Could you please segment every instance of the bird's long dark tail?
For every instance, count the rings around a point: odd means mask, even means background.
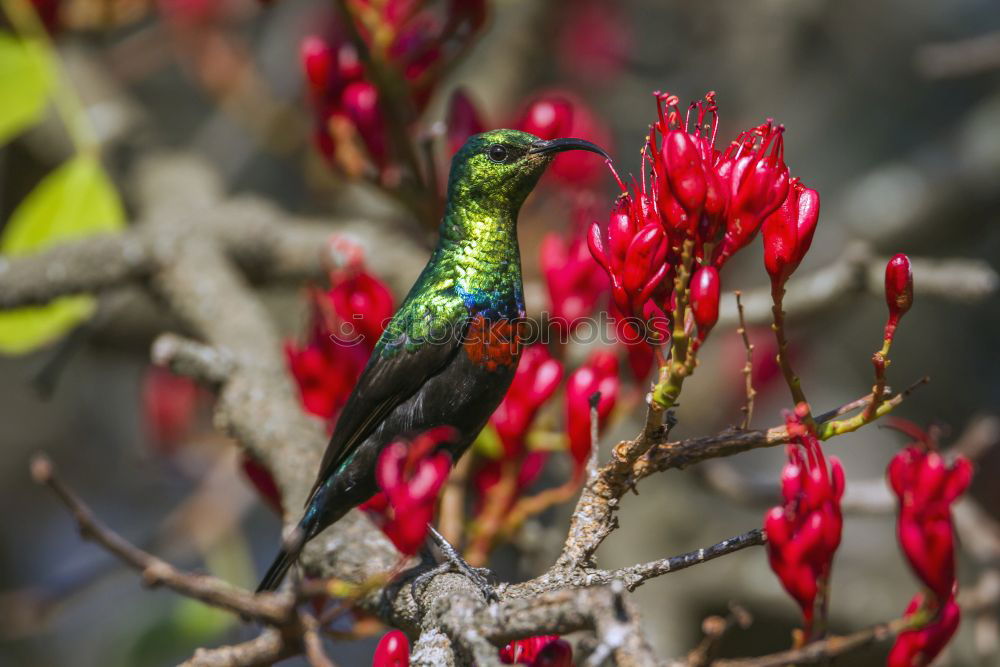
[[[294,532],[285,538],[281,548],[265,574],[257,589],[257,593],[276,590],[281,583],[290,567],[295,563],[307,541],[317,534],[315,514],[307,511]]]
[[[277,589],[291,566],[296,560],[301,550],[301,545],[297,549],[289,550],[283,547],[278,553],[257,588],[257,592],[273,591]]]

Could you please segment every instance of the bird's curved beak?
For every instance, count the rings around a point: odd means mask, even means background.
[[[559,138],[550,140],[539,140],[532,143],[530,148],[527,154],[551,154],[573,150],[582,150],[592,152],[600,155],[607,159],[611,159],[605,150],[593,143],[579,138]]]

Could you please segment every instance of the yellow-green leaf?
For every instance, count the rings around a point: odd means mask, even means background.
[[[82,153],[68,161],[45,177],[15,210],[0,237],[0,255],[17,256],[31,254],[52,245],[101,232],[112,232],[122,228],[124,221],[123,209],[115,190],[96,157]],[[43,306],[22,308],[0,313],[0,353],[21,354],[53,340],[90,315],[94,307],[93,298],[88,296],[61,297]]]
[[[38,121],[46,107],[47,97],[55,79],[53,63],[44,46],[34,41],[22,40],[5,31],[0,31],[0,146],[12,137]]]
[[[500,459],[504,453],[504,446],[498,433],[492,424],[488,423],[480,432],[472,444],[474,451],[481,456],[491,459]]]

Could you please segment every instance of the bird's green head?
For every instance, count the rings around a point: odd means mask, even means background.
[[[448,188],[449,199],[452,204],[477,206],[490,210],[505,208],[512,212],[516,212],[534,187],[545,169],[557,153],[570,150],[584,150],[596,153],[608,159],[607,153],[597,145],[581,139],[571,138],[544,140],[532,134],[510,129],[498,129],[471,136],[453,157]]]

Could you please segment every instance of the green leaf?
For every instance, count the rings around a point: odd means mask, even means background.
[[[55,244],[102,232],[115,232],[124,226],[124,214],[118,195],[96,157],[82,153],[71,159],[46,176],[15,210],[0,237],[0,254],[12,257],[31,254]],[[93,297],[84,295],[59,298],[43,306],[29,307],[0,312],[0,353],[21,354],[54,340],[91,314],[95,304]]]
[[[19,133],[39,120],[46,107],[47,98],[55,79],[53,62],[45,47],[37,42],[18,39],[8,32],[0,30],[0,146]]]
[[[504,454],[504,447],[501,438],[492,424],[488,423],[480,432],[472,444],[474,451],[481,456],[494,460],[502,458]]]

